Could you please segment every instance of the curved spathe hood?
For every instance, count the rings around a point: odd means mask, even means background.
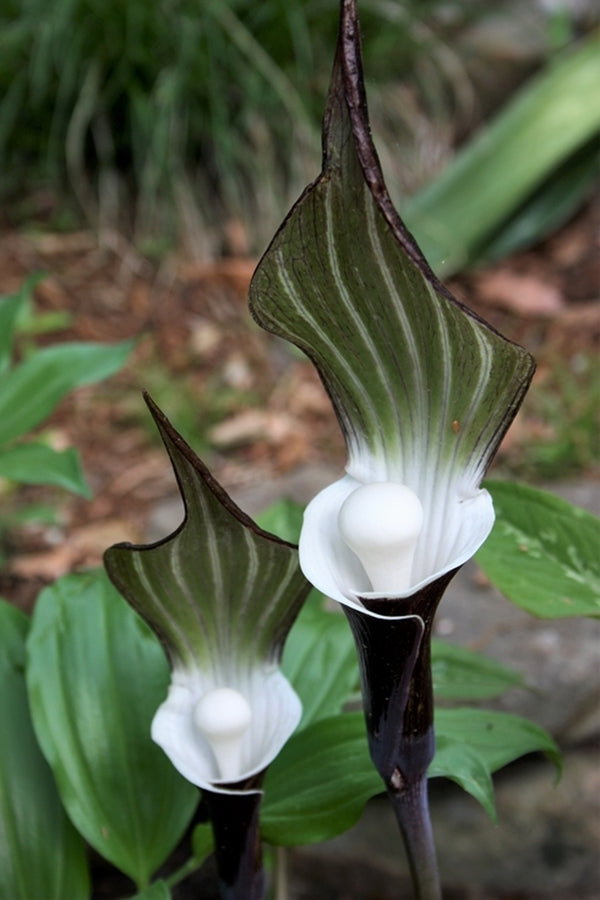
[[[356,596],[366,585],[361,567],[340,542],[336,517],[345,496],[358,484],[387,481],[410,487],[421,501],[425,522],[416,552],[410,593],[463,563],[477,550],[491,529],[494,514],[489,496],[478,486],[527,389],[535,367],[530,354],[495,331],[461,303],[437,279],[392,204],[370,134],[355,4],[343,3],[338,50],[331,82],[323,133],[324,160],[321,174],[294,206],[258,265],[250,286],[250,310],[261,326],[299,346],[313,361],[328,392],[344,434],[348,453],[347,475],[317,496],[307,510],[300,545],[301,563],[306,576],[324,592],[347,604],[357,604]]]
[[[299,567],[297,548],[260,529],[230,498],[157,407],[146,398],[171,459],[185,506],[185,517],[178,529],[164,540],[148,545],[118,544],[105,553],[106,572],[122,594],[157,633],[171,661],[172,677],[168,695],[153,720],[152,735],[180,772],[194,784],[222,792],[246,790],[245,781],[261,772],[274,758],[300,721],[300,701],[278,668],[283,643],[310,588]],[[249,708],[250,723],[242,738],[240,757],[227,778],[220,773],[214,751],[195,721],[199,701],[214,690],[236,691]]]

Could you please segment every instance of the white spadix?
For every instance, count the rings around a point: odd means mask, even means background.
[[[410,587],[413,557],[423,523],[423,508],[417,495],[407,486],[392,482],[373,482],[359,487],[349,495],[341,506],[338,519],[339,530],[344,541],[360,560],[375,592],[401,592]]]
[[[250,724],[252,715],[250,706],[242,694],[230,688],[224,687],[212,690],[203,696],[196,704],[193,715],[195,725],[209,743],[214,754],[221,777],[224,781],[238,781],[241,766],[241,754],[242,742]]]

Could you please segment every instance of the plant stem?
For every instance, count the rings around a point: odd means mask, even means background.
[[[388,783],[388,792],[400,829],[404,841],[415,893],[415,900],[441,900],[441,893],[434,840],[429,812],[427,792],[427,774],[423,773],[397,785]]]
[[[265,877],[262,861],[262,852],[259,830],[259,814],[262,795],[259,791],[227,794],[205,791],[204,794],[209,811],[215,840],[215,857],[222,900],[262,900],[265,892]]]
[[[165,882],[169,888],[175,887],[178,883],[186,878],[193,872],[200,868],[200,863],[193,857],[191,857],[178,869],[165,879]]]

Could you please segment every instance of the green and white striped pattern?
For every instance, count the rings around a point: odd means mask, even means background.
[[[259,264],[250,288],[251,311],[261,326],[295,343],[314,361],[335,407],[347,441],[350,473],[362,481],[384,476],[411,485],[420,496],[425,485],[421,483],[425,466],[446,484],[460,473],[461,483],[477,484],[518,406],[533,372],[533,360],[523,349],[503,338],[453,299],[437,284],[425,264],[414,260],[368,184],[355,145],[355,135],[345,102],[329,103],[337,119],[325,132],[326,159],[322,174],[297,203]],[[331,93],[337,101],[343,89],[342,72],[338,67]]]
[[[222,667],[252,665],[258,662],[276,665],[286,636],[309,588],[299,569],[296,548],[263,531],[236,506],[152,401],[148,402],[172,462],[185,505],[185,520],[173,534],[153,545],[134,546],[129,544],[115,545],[105,553],[105,563],[109,576],[122,594],[158,634],[174,664],[183,669],[211,669],[217,674]]]
[[[301,717],[301,702],[278,668],[283,643],[310,587],[299,569],[297,548],[263,531],[237,507],[156,406],[146,398],[171,459],[185,506],[185,520],[171,536],[150,546],[115,545],[105,553],[105,566],[114,585],[158,634],[171,661],[172,677],[168,695],[152,719],[152,738],[164,750],[177,770],[198,787],[226,793],[243,790],[248,778],[264,771],[295,729]],[[236,776],[224,779],[211,744],[196,723],[195,713],[203,697],[218,688],[228,688],[241,694],[251,709],[250,723],[242,740]]]

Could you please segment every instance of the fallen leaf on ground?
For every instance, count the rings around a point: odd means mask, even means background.
[[[506,269],[499,269],[481,273],[476,280],[477,291],[480,299],[486,304],[498,306],[524,316],[537,317],[552,317],[562,310],[565,304],[562,293],[556,286],[531,275],[520,274]]]

